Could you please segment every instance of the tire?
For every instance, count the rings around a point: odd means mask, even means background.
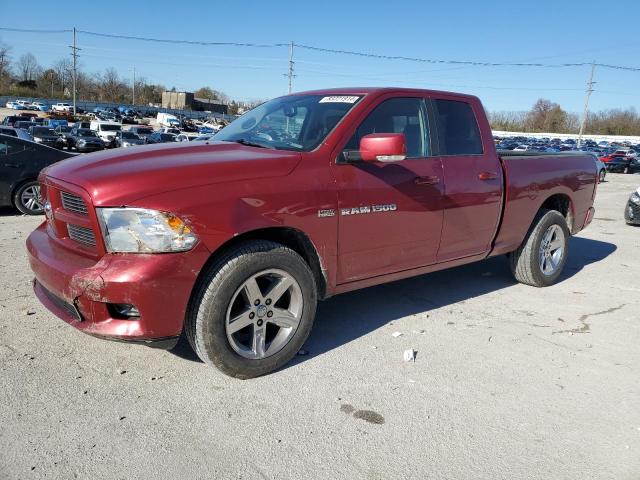
[[[193,349],[202,361],[217,368],[227,375],[242,379],[252,378],[266,374],[283,366],[295,356],[309,336],[314,320],[317,301],[317,289],[313,275],[307,263],[293,250],[275,242],[260,240],[253,240],[238,245],[208,267],[203,273],[196,287],[188,309],[185,325],[185,333]],[[274,292],[276,284],[283,293]],[[271,293],[275,300],[268,298]]]
[[[601,183],[605,181],[606,174],[606,170],[605,169],[601,169],[599,175],[599,182]]]
[[[14,193],[13,198],[13,204],[21,213],[29,215],[40,215],[44,213],[43,205],[39,201],[40,187],[38,181],[28,181],[20,186]]]
[[[536,216],[521,246],[515,251],[509,254],[510,266],[515,279],[521,283],[537,287],[545,287],[554,284],[561,274],[565,265],[568,253],[568,242],[570,234],[565,218],[558,211],[541,209]]]

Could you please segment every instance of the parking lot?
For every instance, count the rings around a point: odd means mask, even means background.
[[[640,229],[625,225],[621,214],[629,194],[640,182],[640,175],[612,175],[599,187],[594,224],[571,241],[569,260],[561,283],[543,290],[514,283],[504,257],[339,296],[321,303],[315,328],[305,348],[309,352],[278,372],[251,381],[234,380],[199,362],[186,346],[172,352],[99,340],[81,333],[54,317],[34,298],[24,247],[25,238],[41,219],[16,215],[12,210],[1,210],[0,246],[3,253],[0,263],[0,424],[0,471],[3,478],[386,478],[633,479],[640,470],[640,348],[639,305]],[[418,351],[415,362],[403,362],[403,351],[412,348]]]

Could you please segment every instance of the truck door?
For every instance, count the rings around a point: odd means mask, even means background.
[[[442,204],[444,211],[442,237],[437,256],[438,262],[450,260],[488,252],[496,232],[501,212],[502,186],[502,169],[494,147],[482,141],[489,142],[492,137],[488,125],[484,126],[482,135],[477,119],[484,114],[479,103],[474,105],[459,99],[435,98],[432,102],[437,132],[438,148],[444,171],[444,193]]]
[[[422,98],[384,98],[370,109],[364,120],[359,123],[344,147],[334,168],[338,194],[338,284],[435,263],[442,225],[442,210],[440,202],[443,189],[441,159],[432,155],[426,100]],[[374,163],[358,161],[359,139],[370,133],[404,133],[406,142],[407,159],[392,163]]]

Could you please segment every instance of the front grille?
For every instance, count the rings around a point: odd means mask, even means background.
[[[67,224],[67,228],[69,236],[69,238],[83,244],[90,246],[96,246],[96,241],[95,236],[93,232],[90,228],[83,227],[71,224]]]
[[[74,194],[68,192],[60,191],[62,205],[64,209],[70,211],[86,215],[88,213],[86,205],[82,198]]]
[[[50,301],[59,308],[63,310],[80,322],[82,318],[78,311],[76,307],[63,299],[57,296],[45,288],[42,284],[38,282],[42,290]]]

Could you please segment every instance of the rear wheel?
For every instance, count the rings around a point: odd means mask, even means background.
[[[599,182],[601,183],[605,181],[606,174],[606,170],[604,168],[600,170],[599,177]]]
[[[13,200],[16,208],[21,212],[28,215],[38,215],[44,212],[40,197],[40,187],[37,181],[30,181],[20,186],[15,192]]]
[[[314,321],[317,299],[315,280],[308,265],[296,252],[280,244],[268,241],[250,241],[239,245],[210,267],[203,276],[190,305],[185,326],[186,335],[200,359],[231,376],[239,378],[251,378],[268,373],[281,367],[293,358],[307,339]]]
[[[565,218],[558,212],[554,210],[541,210],[536,217],[531,228],[521,246],[509,255],[511,269],[514,276],[519,282],[538,287],[542,287],[554,284],[561,274],[567,259],[568,247],[568,241],[570,234]]]

